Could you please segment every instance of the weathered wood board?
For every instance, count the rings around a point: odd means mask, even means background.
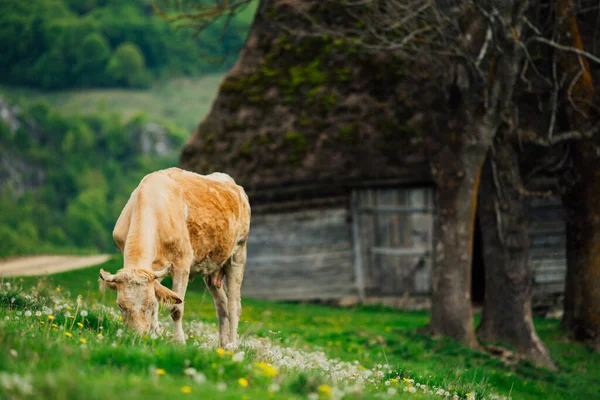
[[[534,296],[546,293],[563,293],[566,274],[566,247],[565,214],[559,200],[555,198],[548,199],[536,199],[532,204],[530,210],[530,224],[529,229],[531,244],[529,264],[534,273]]]
[[[248,258],[242,291],[245,296],[258,298],[298,300],[337,298],[350,295],[357,295],[354,267],[351,222],[346,208],[332,208],[253,216],[248,242]]]

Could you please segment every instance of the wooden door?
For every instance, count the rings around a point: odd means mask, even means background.
[[[355,256],[360,257],[365,295],[370,296],[400,296],[408,292],[412,294],[431,294],[431,283],[433,203],[433,190],[428,187],[417,187],[415,188],[396,188],[356,190],[353,194],[353,216],[356,220],[355,227],[360,247],[355,250]]]

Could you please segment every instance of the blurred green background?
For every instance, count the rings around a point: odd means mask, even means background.
[[[151,0],[5,0],[0,5],[0,257],[23,254],[73,252],[78,253],[115,251],[110,232],[129,195],[146,173],[176,164],[180,149],[194,127],[209,110],[224,74],[234,63],[252,22],[256,6],[252,5],[239,14],[224,28],[225,20],[218,20],[198,35],[191,29],[181,27],[158,16],[153,9]]]

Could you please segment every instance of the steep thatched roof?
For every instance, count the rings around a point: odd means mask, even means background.
[[[288,33],[280,24],[284,17],[286,26],[301,32],[308,22],[287,1],[262,1],[249,37],[237,64],[224,81],[210,113],[198,126],[182,152],[180,167],[203,173],[218,170],[232,175],[256,199],[270,193],[280,199],[286,193],[304,192],[310,196],[334,195],[348,186],[367,181],[396,180],[424,181],[428,179],[429,173],[425,152],[426,113],[439,90],[427,90],[431,84],[423,70],[414,60],[409,62],[390,52],[366,52],[354,43],[329,36],[306,36]],[[338,18],[336,24],[341,24],[333,2],[302,1],[303,11],[316,18]]]

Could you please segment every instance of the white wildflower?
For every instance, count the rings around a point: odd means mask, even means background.
[[[206,376],[201,372],[197,372],[194,376],[193,378],[196,383],[198,384],[202,384],[206,382],[207,380]]]
[[[30,310],[26,310],[24,314],[27,318],[28,317],[32,316],[32,312]]]
[[[395,395],[397,392],[397,390],[396,389],[391,387],[387,389],[387,394],[391,396]]]
[[[80,314],[82,317],[86,317],[88,314],[89,313],[85,310],[82,310],[80,313]]]
[[[271,392],[278,392],[280,389],[280,385],[276,383],[272,383],[268,388],[268,391]]]
[[[221,391],[225,391],[227,387],[227,385],[223,382],[218,382],[217,385],[217,390]]]
[[[42,314],[42,312],[38,310],[38,311],[35,312],[36,317],[40,317]]]
[[[408,390],[410,393],[415,393],[417,391],[416,388],[411,386]]]
[[[244,359],[245,353],[242,351],[235,353],[232,358],[233,361],[238,363],[243,361]]]

